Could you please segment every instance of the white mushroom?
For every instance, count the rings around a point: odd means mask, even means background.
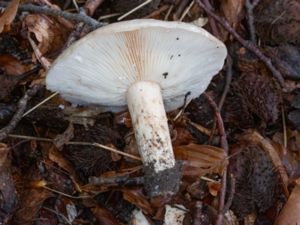
[[[132,122],[139,151],[144,164],[145,178],[145,188],[149,195],[174,194],[178,189],[180,179],[179,166],[175,163],[165,110],[168,111],[173,110],[183,105],[185,96],[189,92],[189,98],[196,98],[206,89],[212,78],[222,68],[227,52],[224,44],[203,29],[190,24],[175,22],[169,22],[147,19],[142,19],[116,23],[97,29],[78,41],[60,55],[50,69],[46,79],[47,88],[60,93],[65,99],[77,104],[106,106],[115,111],[128,106],[132,118]]]

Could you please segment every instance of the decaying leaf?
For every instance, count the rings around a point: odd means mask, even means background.
[[[46,71],[47,70],[50,68],[51,64],[47,58],[43,56],[43,55],[34,41],[31,37],[32,36],[28,35],[28,39],[30,44],[31,44],[32,48],[33,49],[35,58],[39,61]],[[39,83],[41,83],[40,80]]]
[[[22,64],[16,57],[9,55],[3,54],[5,55],[0,55],[0,69],[4,71],[5,74],[14,76],[21,75],[30,70],[31,68],[31,66]]]
[[[17,11],[19,4],[20,0],[12,0],[8,6],[5,10],[4,12],[0,17],[0,33],[12,23],[17,13]]]
[[[19,60],[15,57],[7,54],[2,54],[4,55],[0,55],[0,100],[5,101],[12,97],[11,94],[21,80],[25,78],[27,72],[32,68],[31,65],[25,65]]]
[[[27,225],[32,224],[35,219],[45,200],[52,196],[53,196],[52,193],[44,189],[36,189],[32,189],[26,190],[21,197],[20,202],[21,203],[19,207],[20,207],[16,212],[14,220],[22,224]]]
[[[71,140],[74,136],[74,128],[72,123],[70,123],[68,127],[64,132],[65,133],[56,136],[54,140],[54,144],[58,149],[60,148]]]
[[[290,225],[299,224],[300,222],[300,213],[299,215],[300,209],[300,179],[299,179],[295,182],[296,184],[287,202],[279,215],[276,220],[275,225]]]
[[[184,174],[190,176],[203,176],[208,173],[217,173],[221,174],[224,168],[228,162],[226,158],[226,155],[223,149],[212,146],[192,144],[194,143],[188,145],[180,146],[174,148],[174,151],[176,159],[185,160],[184,167]]]
[[[52,17],[40,14],[29,14],[23,18],[23,27],[28,31],[28,35],[33,41],[32,37],[34,36],[36,41],[35,43],[40,53],[44,57],[48,54],[57,54],[59,50],[63,47],[69,33],[69,28],[64,26],[56,19]]]
[[[50,147],[49,154],[48,156],[50,160],[58,164],[58,166],[66,171],[71,174],[72,174],[73,168],[69,161],[66,160],[60,152]]]
[[[119,125],[124,125],[128,128],[131,128],[132,127],[132,123],[130,115],[128,111],[126,111],[124,112],[119,113],[115,116],[115,120],[114,122]]]
[[[124,199],[134,205],[138,208],[142,209],[143,212],[147,214],[153,214],[154,211],[149,202],[147,199],[147,197],[143,194],[142,189],[122,189]]]
[[[230,24],[234,27],[238,24],[243,17],[242,14],[245,2],[245,0],[222,0],[221,3],[221,7],[223,14],[224,12],[225,17],[229,23]]]
[[[91,209],[93,213],[97,220],[98,224],[113,225],[121,225],[111,213],[105,208],[99,205],[95,206],[97,207]]]

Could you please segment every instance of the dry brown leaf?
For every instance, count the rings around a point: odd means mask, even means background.
[[[277,218],[275,222],[275,225],[291,225],[300,224],[300,213],[299,215],[300,209],[300,180],[299,178],[296,182],[296,185],[293,190],[288,200],[280,214]]]
[[[43,56],[38,47],[31,37],[30,36],[29,34],[28,37],[29,42],[31,45],[34,52],[35,58],[37,58],[37,59],[41,64],[45,70],[48,70],[50,68],[51,64],[48,60],[48,59]]]
[[[174,148],[174,151],[176,159],[183,160],[185,161],[184,166],[184,175],[193,176],[202,176],[208,173],[222,173],[224,167],[228,164],[228,160],[226,159],[226,155],[223,149],[212,146],[204,145],[200,145],[192,143],[188,145],[180,146]]]
[[[126,111],[116,114],[114,121],[114,123],[118,124],[119,125],[124,125],[128,128],[132,128],[132,123],[130,115],[128,111]]]
[[[125,153],[139,157],[140,156],[137,148],[137,145],[135,137],[133,133],[130,133],[125,136],[125,142],[126,144],[124,150]],[[126,161],[135,163],[136,161],[136,160],[126,157],[125,156]]]
[[[96,218],[98,223],[97,224],[114,225],[121,225],[111,213],[105,208],[101,206],[97,205],[96,207],[91,209],[91,210]]]
[[[206,165],[216,161],[217,160],[224,160],[226,156],[224,150],[221,148],[216,147],[207,145],[200,145],[192,143],[193,144],[179,146],[174,148],[174,152],[177,159],[186,160],[197,161],[201,161]]]
[[[37,214],[42,206],[45,200],[53,196],[52,193],[44,189],[32,189],[25,191],[21,197],[19,208],[15,215],[15,220],[18,221],[18,224],[31,224],[36,218]]]
[[[111,158],[113,162],[116,162],[122,159],[122,156],[119,154],[115,152],[111,152]],[[113,148],[114,149],[118,149],[112,144],[107,144],[107,147]]]
[[[242,11],[244,7],[245,1],[243,0],[222,0],[221,7],[222,10],[225,16],[225,17],[231,26],[232,25],[234,28],[239,23],[242,18]]]
[[[220,191],[222,187],[220,183],[214,182],[209,182],[207,183],[208,187],[208,190],[211,195],[216,197]]]
[[[10,55],[9,55],[4,54],[0,56],[0,70],[4,72],[5,73],[0,76],[0,100],[8,101],[9,99],[13,97],[11,93],[15,88],[28,74],[26,76],[26,72],[30,71],[32,69],[32,65],[23,65],[20,60]]]
[[[15,76],[23,74],[31,69],[31,66],[25,65],[24,65],[16,58],[10,55],[1,55],[0,58],[0,68],[8,75],[13,75]]]
[[[55,146],[59,149],[60,148],[67,143],[73,138],[74,138],[74,128],[72,123],[70,123],[68,127],[64,132],[63,134],[60,134],[56,136],[53,142]]]
[[[175,146],[179,146],[186,145],[194,141],[194,139],[190,132],[189,131],[186,126],[177,126],[173,129],[172,134],[172,144],[175,148]]]
[[[143,212],[147,214],[153,214],[153,209],[151,206],[151,205],[147,199],[147,197],[142,193],[142,189],[122,189],[124,199],[134,205],[138,208],[142,209]]]
[[[9,26],[13,21],[17,14],[17,10],[19,5],[20,0],[12,0],[8,6],[5,10],[3,14],[0,17],[0,33],[2,33],[5,28],[9,27]]]
[[[31,33],[34,35],[36,42],[35,43],[42,57],[47,54],[56,53],[61,50],[64,45],[69,33],[69,29],[65,26],[59,23],[57,19],[52,17],[40,14],[29,14],[23,18],[23,26],[28,32],[28,36],[33,40]]]
[[[48,158],[49,156],[49,159],[57,164],[58,164],[58,166],[66,171],[71,174],[73,173],[74,169],[70,163],[70,162],[65,159],[61,153],[56,150],[52,148],[50,148]]]

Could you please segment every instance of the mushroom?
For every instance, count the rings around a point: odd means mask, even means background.
[[[178,22],[169,22],[150,19],[141,19],[114,23],[98,29],[85,36],[63,52],[55,61],[48,72],[46,79],[47,88],[60,93],[63,98],[75,104],[104,106],[113,111],[119,111],[127,106],[131,115],[133,127],[138,148],[144,167],[146,192],[151,196],[163,195],[176,193],[180,184],[181,172],[180,163],[175,161],[167,120],[166,111],[170,111],[182,106],[187,95],[191,99],[197,97],[206,89],[212,78],[223,66],[227,51],[223,43],[203,29],[190,24]]]

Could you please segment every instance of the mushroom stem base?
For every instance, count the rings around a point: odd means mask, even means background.
[[[148,197],[162,196],[173,195],[177,193],[179,189],[181,177],[182,177],[182,162],[180,161],[176,161],[176,163],[174,167],[169,169],[164,170],[157,173],[154,171],[152,165],[144,166],[144,175],[145,173],[144,182],[144,186],[146,193],[150,196]]]

